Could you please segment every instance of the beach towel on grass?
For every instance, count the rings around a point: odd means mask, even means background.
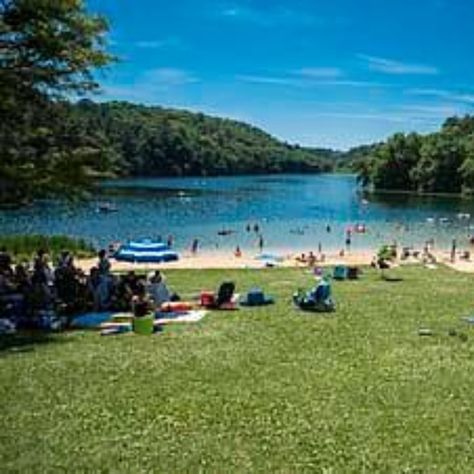
[[[197,322],[201,320],[206,316],[207,312],[206,310],[190,310],[192,311],[173,313],[157,313],[156,317],[155,324],[162,324],[185,323],[193,323]]]
[[[134,317],[132,312],[121,312],[119,313],[114,313],[111,318],[112,321],[118,323],[130,323],[132,322]]]
[[[95,328],[99,327],[101,324],[111,319],[114,313],[110,312],[89,312],[76,317],[71,321],[71,326],[75,328],[80,328],[84,329]]]
[[[121,322],[107,321],[100,324],[100,329],[104,330],[107,329],[115,329],[119,328],[126,332],[127,330],[131,331],[132,329],[132,323],[130,322]]]
[[[204,310],[191,310],[193,311],[169,313],[170,312],[162,313],[160,312],[156,313],[156,318],[153,325],[157,326],[166,324],[183,323],[194,323],[199,321],[204,318],[208,311]],[[112,321],[105,321],[100,326],[101,329],[110,329],[119,328],[125,330],[127,329],[132,330],[132,322],[120,321],[122,322]]]

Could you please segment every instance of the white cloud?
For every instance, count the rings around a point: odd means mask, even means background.
[[[386,88],[394,86],[392,84],[376,82],[368,81],[362,81],[356,80],[344,79],[342,80],[332,80],[320,81],[315,83],[316,85],[327,86],[353,87],[364,88]]]
[[[353,120],[366,120],[377,121],[403,123],[407,121],[406,117],[402,116],[384,113],[380,112],[380,113],[373,112],[369,113],[361,112],[323,112],[314,114],[314,115],[318,117],[337,118]]]
[[[296,78],[295,76],[273,76],[251,75],[237,75],[236,79],[242,82],[280,86],[303,88],[326,87],[347,87],[372,88],[391,87],[391,84],[383,84],[374,82],[345,79],[325,79],[325,77],[331,77],[328,73],[319,76],[315,75],[308,75]]]
[[[370,70],[387,74],[396,75],[435,75],[439,74],[439,70],[435,67],[427,65],[410,63],[406,63],[394,60],[362,54],[358,54],[357,57],[365,62]]]
[[[146,71],[142,74],[135,78],[134,82],[126,83],[117,83],[103,86],[102,100],[123,100],[136,101],[142,103],[153,103],[162,102],[166,97],[170,89],[184,86],[199,82],[199,78],[186,70],[168,67],[170,68],[159,68]]]
[[[469,93],[438,89],[420,88],[416,88],[412,89],[407,89],[405,92],[406,94],[411,95],[431,97],[440,98],[451,101],[474,105],[474,94],[470,92]]]
[[[377,108],[367,107],[363,104],[355,104],[347,110],[328,110],[315,113],[314,116],[320,117],[335,118],[346,120],[361,120],[379,122],[394,123],[418,127],[429,126],[437,126],[450,116],[459,115],[463,115],[465,111],[462,105],[443,104],[439,105],[408,104],[392,107]],[[336,106],[341,106],[341,104],[336,104]]]
[[[414,104],[415,105],[404,105],[400,107],[400,109],[409,113],[428,116],[433,117],[442,117],[456,114],[460,111],[458,107],[450,105],[434,105],[434,106]]]
[[[264,76],[252,75],[237,75],[236,78],[238,81],[259,84],[275,85],[280,86],[303,87],[305,82],[301,80],[283,77]]]
[[[163,41],[154,41],[145,40],[141,41],[136,41],[135,46],[139,48],[150,49],[155,49],[163,47],[164,44]]]
[[[405,90],[405,93],[409,95],[428,96],[442,97],[446,95],[449,95],[449,92],[444,90],[437,89],[419,88],[411,88],[413,89],[409,89]]]
[[[192,74],[185,70],[176,68],[159,68],[147,71],[143,74],[142,81],[146,84],[170,87],[168,86],[178,86],[198,82],[198,79]]]
[[[176,48],[182,46],[182,41],[178,38],[173,36],[168,38],[153,40],[143,40],[137,41],[133,44],[138,48],[147,49],[158,49],[170,47]]]
[[[458,94],[453,96],[453,99],[458,101],[467,103],[472,104],[474,105],[474,94]]]
[[[284,7],[275,7],[264,9],[259,9],[241,5],[235,4],[222,9],[218,12],[218,16],[225,19],[255,24],[262,27],[285,26],[300,26],[311,25],[319,23],[323,23],[323,21],[306,12],[291,9]]]
[[[332,67],[306,67],[299,70],[295,71],[295,73],[308,78],[334,78],[343,76],[343,72],[341,69]]]

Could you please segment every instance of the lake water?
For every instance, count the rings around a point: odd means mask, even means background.
[[[258,223],[268,250],[292,249],[317,250],[318,243],[322,243],[323,251],[344,248],[345,228],[356,223],[365,223],[368,230],[365,234],[353,235],[352,249],[366,249],[395,240],[405,245],[421,245],[432,236],[438,245],[448,248],[453,237],[458,238],[460,246],[465,244],[473,221],[458,219],[457,213],[470,213],[474,216],[474,201],[457,198],[442,198],[389,195],[382,197],[369,196],[366,203],[358,189],[355,176],[327,174],[323,175],[278,175],[212,178],[130,179],[106,183],[107,197],[99,195],[89,201],[76,203],[44,201],[20,210],[0,211],[0,234],[27,233],[64,234],[83,237],[99,246],[105,245],[112,241],[173,235],[178,249],[188,248],[193,238],[198,238],[203,249],[228,249],[240,245],[243,249],[256,248],[257,234],[246,231],[246,225]],[[112,213],[97,212],[98,203],[105,200],[117,207],[118,212]],[[228,236],[218,236],[218,230],[229,229],[236,232]],[[447,218],[450,222],[439,222],[439,218]],[[325,230],[328,223],[332,232]],[[436,222],[427,222],[432,217]]]

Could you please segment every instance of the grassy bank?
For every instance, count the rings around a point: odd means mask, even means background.
[[[295,472],[299,471],[330,472],[469,472],[474,464],[473,435],[474,333],[460,318],[474,311],[473,277],[442,268],[436,271],[417,267],[406,267],[394,270],[402,282],[386,282],[374,271],[369,269],[360,281],[335,283],[334,292],[338,307],[332,316],[305,315],[293,309],[289,298],[296,287],[312,285],[311,276],[299,269],[212,271],[166,271],[170,286],[184,296],[194,296],[201,288],[214,288],[223,278],[233,278],[241,292],[256,284],[278,299],[274,306],[223,313],[212,313],[197,325],[166,328],[162,334],[148,337],[129,335],[101,338],[96,332],[75,332],[16,347],[3,348],[0,353],[1,395],[0,432],[0,462],[5,472],[48,472],[70,470],[81,472]],[[435,334],[423,337],[416,333],[420,327],[429,327]]]
[[[14,257],[16,261],[21,261],[27,259],[31,259],[39,249],[46,249],[50,255],[55,259],[63,250],[68,250],[73,253],[76,257],[83,258],[92,257],[96,253],[92,245],[88,243],[84,240],[60,235],[49,236],[41,235],[10,235],[4,236],[0,235],[0,248],[5,247],[10,254]]]

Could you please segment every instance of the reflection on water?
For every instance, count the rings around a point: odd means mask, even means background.
[[[267,248],[279,249],[283,248],[316,249],[320,242],[324,250],[343,248],[347,226],[364,222],[369,230],[366,234],[353,236],[352,248],[361,249],[395,240],[405,245],[420,245],[432,236],[439,245],[448,246],[454,236],[463,244],[470,233],[471,220],[457,218],[457,213],[471,213],[474,217],[474,201],[455,198],[418,197],[409,195],[389,195],[363,196],[359,193],[354,176],[329,174],[316,176],[294,175],[206,178],[130,179],[106,183],[101,193],[88,202],[72,203],[61,201],[43,201],[31,207],[12,211],[0,211],[0,233],[60,233],[84,237],[98,245],[134,238],[174,235],[178,249],[187,248],[194,237],[199,237],[204,248],[231,248],[238,244],[243,248],[255,248],[258,239],[255,233],[246,231],[246,224],[259,222]],[[117,213],[99,213],[96,206],[105,200],[118,209]],[[218,232],[224,229],[236,231],[221,237]],[[325,231],[328,223],[332,232]],[[446,217],[449,222],[439,222]]]

